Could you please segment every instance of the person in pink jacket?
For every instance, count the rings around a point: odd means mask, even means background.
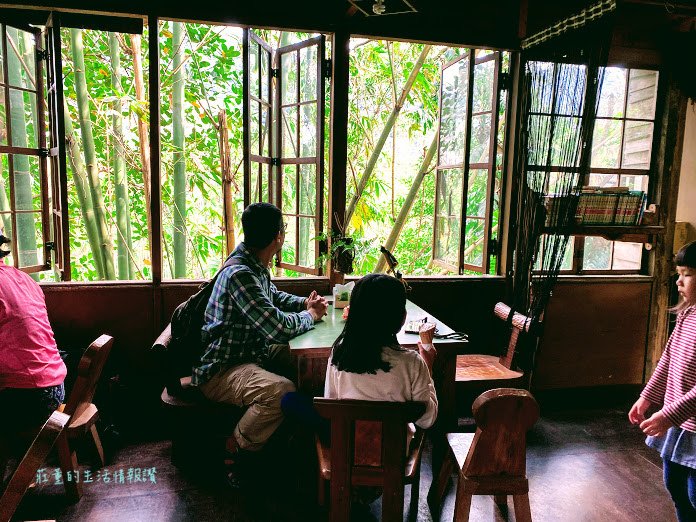
[[[8,250],[0,248],[0,402],[4,417],[13,421],[1,424],[0,431],[6,427],[14,431],[42,424],[62,403],[65,395],[63,382],[68,371],[60,356],[48,318],[44,294],[39,286],[29,275],[5,263],[3,258],[10,254]],[[9,239],[0,234],[0,245],[9,243]]]

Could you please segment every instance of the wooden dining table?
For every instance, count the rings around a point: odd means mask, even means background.
[[[345,322],[342,318],[343,309],[336,309],[330,304],[326,315],[313,329],[290,340],[290,350],[297,363],[297,379],[299,390],[314,396],[323,396],[326,369],[332,345],[344,328]],[[435,427],[440,432],[452,431],[457,425],[455,384],[456,356],[461,353],[465,353],[468,341],[464,339],[441,339],[435,338],[434,343],[437,352],[433,367],[433,379],[436,389],[439,405],[438,420]],[[397,339],[403,348],[417,349],[419,334],[406,333],[405,328],[410,321],[421,321],[425,319],[436,324],[438,336],[453,333],[452,329],[434,316],[411,301],[407,301],[406,306],[407,317],[405,324],[397,335]],[[375,321],[379,321],[379,309],[375,309]],[[333,297],[326,297],[331,302]]]

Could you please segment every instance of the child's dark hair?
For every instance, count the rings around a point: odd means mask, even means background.
[[[683,246],[677,253],[675,257],[675,264],[678,266],[687,267],[696,269],[696,240]]]
[[[11,240],[7,237],[0,233],[0,247],[4,244],[9,244]],[[1,248],[0,249],[0,259],[1,259],[7,256],[11,253],[10,250],[5,250]]]
[[[681,247],[675,256],[675,265],[679,267],[686,267],[696,269],[696,241],[687,244]],[[692,304],[688,302],[684,299],[680,297],[680,301],[674,306],[669,309],[669,311],[677,314],[689,308]]]
[[[388,373],[392,366],[382,359],[382,348],[386,346],[400,348],[396,336],[403,323],[406,303],[406,293],[403,283],[393,277],[383,274],[368,274],[357,282],[351,294],[349,315],[343,331],[334,343],[331,362],[338,370],[361,374],[366,373],[374,374],[380,369]]]
[[[254,203],[248,206],[244,211],[242,215],[242,224],[244,235],[244,243],[249,247],[260,249],[264,248],[272,242],[280,231],[283,225],[283,220],[282,213],[279,208],[269,203]]]

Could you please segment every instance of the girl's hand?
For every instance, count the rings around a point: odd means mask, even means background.
[[[647,419],[640,423],[640,427],[646,435],[655,436],[663,436],[672,425],[671,421],[660,410]]]
[[[650,406],[650,402],[642,397],[640,397],[634,404],[629,412],[628,417],[630,422],[635,425],[638,425],[645,420],[645,413]]]

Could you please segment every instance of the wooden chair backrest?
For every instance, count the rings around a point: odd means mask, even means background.
[[[0,497],[0,521],[10,520],[12,517],[31,482],[36,479],[36,473],[45,460],[54,444],[70,420],[70,416],[55,410],[40,430],[13,474],[6,488]]]
[[[531,320],[525,315],[515,312],[510,323],[510,335],[506,352],[499,358],[499,363],[511,370],[513,359],[519,338],[522,332],[529,332]],[[501,302],[497,302],[494,308],[494,314],[508,324],[511,307]]]
[[[507,388],[499,388],[484,392],[474,402],[472,407],[477,429],[462,469],[463,475],[475,477],[503,475],[524,477],[526,473],[526,433],[539,418],[539,406],[533,396],[526,390]]]
[[[418,419],[425,412],[425,404],[418,402],[397,402],[350,400],[315,398],[314,405],[320,415],[330,420],[331,430],[331,521],[348,520],[350,508],[350,491],[354,472],[366,472],[372,477],[380,476],[383,483],[403,492],[406,457],[407,424]],[[367,428],[367,433],[378,434],[378,440],[372,438],[360,427],[360,423],[376,423],[382,428],[378,430]],[[383,502],[383,512],[387,509]]]
[[[113,344],[114,340],[110,335],[102,335],[91,343],[83,355],[78,366],[78,375],[67,401],[63,412],[70,416],[79,416],[80,413],[91,404],[96,388],[99,379]]]

